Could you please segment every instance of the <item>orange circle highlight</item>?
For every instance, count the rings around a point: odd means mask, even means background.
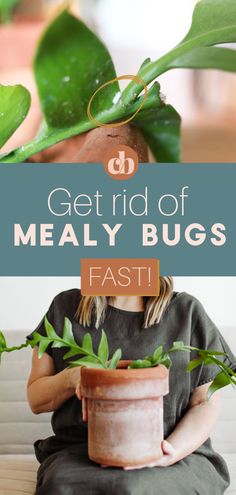
[[[94,93],[90,99],[87,109],[87,114],[90,121],[98,127],[114,127],[114,126],[118,127],[126,124],[132,121],[135,117],[141,110],[144,105],[147,98],[147,93],[148,91],[147,86],[143,79],[136,75],[123,75],[115,78],[109,81],[108,81],[99,87]],[[91,112],[91,107],[94,99],[97,94],[105,87],[119,80],[130,80],[134,81],[138,84],[142,84],[144,91],[143,99],[140,105],[140,106],[132,116],[125,120],[117,123],[115,122],[110,123],[106,124],[99,121],[94,118]]]

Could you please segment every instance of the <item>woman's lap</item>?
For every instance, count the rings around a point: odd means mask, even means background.
[[[36,495],[132,495],[171,495],[222,495],[226,486],[212,465],[205,457],[193,454],[186,459],[168,468],[149,468],[140,470],[126,471],[116,468],[107,468],[103,469],[88,459],[87,454],[87,444],[67,448],[51,455],[39,467]]]

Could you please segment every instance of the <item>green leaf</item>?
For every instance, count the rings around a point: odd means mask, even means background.
[[[169,66],[170,69],[185,67],[183,68],[204,69],[215,69],[232,72],[236,72],[236,51],[231,49],[224,48],[208,47],[199,47],[192,50],[181,55],[171,62]]]
[[[82,348],[84,349],[91,354],[93,354],[93,347],[92,338],[90,333],[86,333],[83,338],[82,343]]]
[[[69,318],[65,317],[64,320],[63,335],[62,339],[66,342],[69,344],[67,345],[77,346],[79,350],[79,347],[76,342],[74,338],[72,327],[72,324]]]
[[[52,347],[55,348],[63,348],[67,347],[64,342],[56,341],[52,343]]]
[[[177,341],[173,343],[172,347],[169,351],[169,352],[182,351],[186,351],[190,352],[190,347],[186,346],[183,341]]]
[[[72,361],[69,363],[70,367],[84,366],[84,367],[100,369],[104,369],[104,367],[96,360],[92,358],[88,357],[87,358],[85,357],[86,358],[81,358],[75,361]]]
[[[184,346],[185,348],[185,345],[183,341],[176,341],[173,343],[173,347],[175,348],[182,349]]]
[[[0,331],[0,349],[6,348],[7,347],[7,343],[4,335],[2,331]]]
[[[196,45],[205,45],[209,46],[212,45],[232,42],[236,41],[236,4],[234,0],[200,0],[197,4],[194,10],[191,28],[181,44],[192,43]]]
[[[120,361],[120,360],[122,356],[122,351],[121,349],[117,349],[114,353],[108,367],[110,368],[108,369],[116,369],[119,361]]]
[[[226,358],[227,354],[224,352],[222,352],[214,350],[208,349],[207,351],[201,350],[199,351],[204,353],[205,351],[208,355],[213,356],[225,356]]]
[[[2,21],[4,23],[10,22],[12,17],[14,7],[22,0],[0,0],[0,21]]]
[[[65,360],[75,356],[81,354],[80,350],[76,349],[73,349],[67,352],[67,353],[63,355],[63,360]]]
[[[140,129],[155,158],[159,162],[173,162],[175,163],[180,161],[180,128],[181,120],[179,115],[171,105],[166,105],[158,109],[152,108],[140,112],[134,121],[135,126]]]
[[[209,52],[208,47],[225,43],[236,42],[236,4],[235,0],[200,0],[195,6],[191,27],[185,38],[173,49],[156,61],[144,64],[139,73],[140,77],[148,84],[165,72],[173,68],[213,68],[225,70],[235,71],[235,56],[226,52],[221,52],[221,55],[226,59],[220,63],[220,52]],[[122,100],[126,104],[131,103],[134,99],[143,89],[142,85],[132,81],[123,92]],[[203,49],[197,53],[196,49]]]
[[[58,339],[58,337],[57,333],[56,333],[54,328],[50,322],[48,320],[46,315],[44,319],[44,324],[46,332],[47,337],[50,339]]]
[[[152,356],[152,358],[153,362],[157,362],[161,357],[163,354],[163,347],[162,345],[158,347],[157,347],[154,352]]]
[[[215,378],[208,390],[207,395],[208,399],[217,391],[224,387],[229,385],[230,383],[231,385],[231,380],[229,376],[223,371],[221,371]]]
[[[84,23],[65,10],[47,28],[39,44],[34,64],[35,75],[42,107],[48,126],[55,128],[66,128],[87,120],[87,106],[92,95],[102,84],[116,77],[114,65],[107,49],[95,34],[86,27]],[[119,89],[118,82],[105,87],[99,94],[99,98],[95,98],[93,108],[94,115],[111,107],[115,96]]]
[[[158,364],[162,364],[163,365],[167,368],[169,369],[171,367],[172,363],[171,359],[168,353],[164,353],[161,359],[160,359]]]
[[[130,363],[129,368],[135,368],[133,369],[140,368],[151,368],[152,366],[152,364],[150,360],[145,360],[147,359],[141,360],[143,359],[137,359],[139,360],[135,360]]]
[[[203,363],[203,358],[201,357],[197,358],[196,358],[189,362],[189,363],[186,369],[187,372],[190,372],[196,368]]]
[[[24,120],[26,117],[29,110],[30,106],[31,99],[30,94],[27,89],[20,85],[12,86],[6,86],[0,85],[0,148],[4,145]]]
[[[7,347],[6,339],[5,338],[3,332],[0,331],[0,364],[1,362],[1,361],[3,350],[4,349]]]
[[[98,349],[98,356],[101,360],[103,364],[106,364],[108,360],[109,356],[109,351],[107,338],[105,333],[103,329],[102,332],[102,334]]]
[[[43,336],[37,332],[38,331],[35,331],[29,341],[30,346],[33,348],[37,345],[38,345],[38,344],[42,338],[46,338],[45,337],[41,337]]]
[[[38,353],[38,357],[41,359],[44,353],[47,349],[50,343],[51,343],[49,339],[45,338],[43,338],[39,343]]]

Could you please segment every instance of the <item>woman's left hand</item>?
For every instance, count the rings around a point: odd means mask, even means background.
[[[161,445],[163,454],[158,460],[153,462],[153,463],[146,465],[142,465],[133,467],[129,466],[123,468],[124,470],[143,469],[141,468],[152,467],[166,467],[170,466],[174,464],[178,461],[176,449],[167,441],[163,440]]]

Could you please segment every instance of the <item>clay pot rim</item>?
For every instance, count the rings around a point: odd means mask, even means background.
[[[85,377],[85,375],[88,379],[92,379],[98,376],[106,378],[115,379],[129,379],[134,380],[138,379],[149,380],[153,378],[157,378],[164,379],[169,375],[169,370],[165,366],[161,364],[154,367],[146,368],[136,368],[128,369],[128,365],[130,364],[131,360],[121,360],[119,364],[119,368],[114,369],[106,368],[108,369],[82,367],[81,372],[82,376]]]

